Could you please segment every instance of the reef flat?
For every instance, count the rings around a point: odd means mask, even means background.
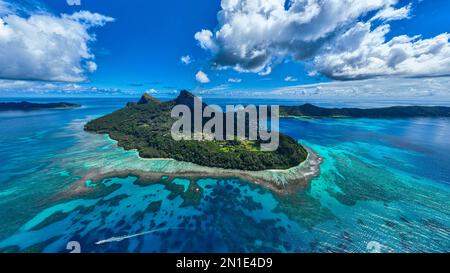
[[[237,178],[263,187],[283,195],[294,193],[308,186],[311,179],[320,174],[320,166],[322,159],[319,155],[310,149],[305,147],[308,152],[307,159],[297,166],[284,170],[274,170],[252,171],[227,169],[201,166],[193,163],[179,161],[171,159],[149,159],[141,158],[133,160],[132,164],[123,163],[100,168],[95,168],[87,174],[70,188],[65,194],[74,196],[88,194],[93,188],[86,185],[91,184],[95,185],[99,182],[106,178],[113,177],[122,177],[137,176],[142,183],[162,182],[170,182],[176,178],[185,178],[192,182],[205,178],[212,178],[216,179],[227,178]]]

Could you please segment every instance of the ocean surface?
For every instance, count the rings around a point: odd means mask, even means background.
[[[166,176],[152,181],[141,181],[136,177],[107,177],[101,181],[82,180],[90,173],[114,169],[114,166],[137,166],[143,163],[135,151],[125,151],[115,146],[115,142],[105,136],[86,133],[82,128],[87,121],[123,107],[132,98],[111,98],[43,99],[35,98],[26,100],[38,102],[64,101],[82,104],[82,108],[73,110],[11,111],[0,113],[0,252],[69,252],[68,242],[79,242],[82,252],[450,252],[450,119],[440,118],[395,119],[389,120],[351,119],[281,119],[280,130],[316,151],[324,158],[320,176],[314,179],[309,187],[291,196],[281,196],[247,182],[235,179],[216,179],[208,178],[192,181],[179,177],[170,182]],[[323,106],[355,106],[368,107],[392,105],[400,102],[322,102],[317,103]],[[299,101],[247,100],[237,103],[280,104],[299,104]],[[90,190],[78,193],[72,189],[81,183]],[[212,99],[206,102],[224,104],[237,102]],[[0,100],[19,101],[19,97]]]

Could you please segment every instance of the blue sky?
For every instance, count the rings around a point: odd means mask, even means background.
[[[235,94],[245,95],[262,94],[299,96],[307,89],[312,94],[320,93],[322,86],[341,86],[346,96],[370,91],[367,85],[384,83],[383,79],[407,86],[411,96],[430,96],[430,88],[436,95],[445,96],[448,92],[445,86],[450,74],[450,48],[446,34],[450,29],[450,0],[372,0],[362,1],[348,0],[348,4],[333,4],[329,1],[274,0],[183,0],[161,1],[123,0],[104,1],[94,0],[52,0],[34,1],[30,0],[12,1],[0,0],[0,13],[3,23],[0,33],[0,94],[19,94],[25,90],[50,95],[63,89],[69,93],[135,94],[147,91],[156,95],[172,94],[180,89],[190,89],[202,94],[214,95]],[[189,56],[190,61],[186,64],[181,61],[182,56]],[[367,86],[364,90],[354,90],[358,86]],[[386,93],[392,92],[394,87],[386,88]],[[59,28],[70,29],[63,33]],[[425,88],[428,94],[419,93]]]

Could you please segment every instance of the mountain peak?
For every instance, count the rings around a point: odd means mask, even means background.
[[[203,109],[208,106],[207,105],[207,104],[203,102],[201,102],[201,98],[200,98],[196,96],[190,92],[186,90],[181,90],[177,98],[174,100],[175,104],[181,105],[185,105],[192,109],[195,105],[195,101],[197,100],[202,103],[201,104]]]
[[[144,93],[140,99],[137,104],[147,104],[152,103],[159,104],[160,102],[160,101],[147,93]]]
[[[188,105],[193,104],[194,100],[197,97],[188,91],[186,90],[181,90],[179,94],[175,100],[176,103],[179,104],[184,104]]]
[[[320,108],[310,103],[306,103],[301,106],[304,108],[315,108],[313,109]]]
[[[178,99],[182,99],[193,98],[196,96],[194,95],[190,92],[186,90],[181,90],[177,98]]]

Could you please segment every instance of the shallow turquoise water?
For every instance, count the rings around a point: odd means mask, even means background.
[[[0,251],[67,252],[66,246],[69,241],[79,241],[83,252],[180,252],[364,252],[371,251],[394,252],[450,252],[450,146],[447,139],[450,134],[450,119],[408,119],[386,120],[348,119],[285,119],[281,121],[281,130],[317,151],[324,159],[320,176],[313,181],[308,189],[293,196],[278,196],[244,181],[233,179],[202,179],[193,183],[180,177],[172,181],[166,176],[157,181],[137,181],[136,177],[111,177],[99,182],[83,181],[93,190],[90,194],[78,195],[71,194],[71,187],[92,171],[111,168],[117,164],[132,164],[137,160],[135,152],[117,149],[108,138],[83,132],[83,124],[88,120],[122,107],[127,99],[97,99],[68,100],[85,105],[80,109],[66,111],[4,112],[0,116]]]

